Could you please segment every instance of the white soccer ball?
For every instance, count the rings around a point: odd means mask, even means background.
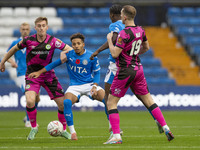
[[[52,136],[57,137],[55,136],[60,136],[63,131],[63,126],[61,122],[57,121],[52,121],[48,124],[47,129],[48,133]]]

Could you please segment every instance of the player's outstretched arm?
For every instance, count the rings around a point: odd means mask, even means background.
[[[63,50],[63,51],[70,52],[68,51],[73,50],[73,48],[67,44],[66,44]]]
[[[11,58],[6,61],[9,62],[13,68],[17,68],[18,66],[15,61]]]
[[[103,45],[98,48],[90,57],[91,60],[95,59],[93,58],[96,57],[100,52],[104,51],[104,50],[109,48],[108,41],[106,41]],[[112,43],[115,44],[117,39],[118,33],[116,32],[114,32],[112,38]]]
[[[0,64],[0,71],[3,72],[5,71],[5,63],[10,57],[14,55],[15,52],[19,50],[18,46],[17,45],[17,44],[11,48],[5,55],[2,60]]]

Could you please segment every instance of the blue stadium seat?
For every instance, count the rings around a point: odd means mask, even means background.
[[[200,36],[196,37],[197,36],[186,36],[188,37],[184,37],[183,40],[183,44],[185,44],[189,46],[191,46],[200,45]]]
[[[162,78],[146,78],[147,82],[148,85],[152,85],[163,86],[175,86],[176,84],[175,80],[168,78],[164,78],[166,77]]]
[[[76,7],[78,8],[74,7],[70,9],[70,15],[73,16],[83,16],[84,14],[83,8],[80,8]]]
[[[99,38],[93,37],[95,38],[87,38],[86,41],[86,45],[90,46],[91,45],[95,45],[99,46],[105,43],[106,41],[106,39],[104,38]]]
[[[84,15],[87,16],[97,16],[98,14],[98,10],[96,8],[92,7],[88,7],[84,9]]]
[[[194,17],[189,17],[191,18],[187,18],[188,22],[187,25],[195,26],[199,26],[200,24],[200,18]]]
[[[9,77],[9,74],[7,70],[5,70],[5,72],[0,73],[0,79],[3,80]],[[0,59],[0,61],[1,61],[1,60]]]
[[[141,59],[141,61],[142,65],[146,68],[149,67],[151,68],[152,67],[161,67],[161,63],[159,59],[153,58],[144,58],[146,59]]]
[[[109,16],[109,8],[107,7],[101,7],[103,8],[99,8],[98,13],[100,16],[100,17],[105,16]]]
[[[192,49],[192,54],[195,55],[199,55],[200,57],[200,46],[194,46],[190,49]]]
[[[181,16],[195,16],[196,14],[195,13],[195,9],[192,7],[185,7],[183,8],[182,8],[181,12]]]
[[[195,11],[196,15],[197,16],[199,17],[200,15],[200,7],[198,7],[198,9],[197,7]]]
[[[193,35],[199,35],[200,33],[200,28],[198,27],[193,27],[183,26],[179,26],[181,27],[176,27],[175,29],[175,33],[178,35],[182,36]]]
[[[70,12],[68,8],[57,8],[57,16],[60,17],[65,17],[70,16]]]
[[[148,57],[153,57],[154,56],[153,51],[154,50],[150,49],[148,51],[143,54],[142,54],[138,56],[142,59]]]
[[[152,68],[154,69],[150,68],[146,68],[145,67],[144,72],[146,78],[149,77],[158,77],[156,78],[161,77],[168,77],[168,73],[167,69],[163,68]]]
[[[93,28],[84,28],[82,31],[82,32],[85,36],[89,36],[92,35],[93,36],[98,35],[98,30],[96,30]]]
[[[188,19],[187,18],[177,17],[173,17],[169,18],[169,24],[173,26],[183,25],[187,25],[188,23]]]
[[[11,79],[7,78],[9,79],[5,79],[1,80],[0,84],[5,86],[10,85],[15,85],[15,82]]]
[[[62,28],[64,29],[60,29],[56,31],[55,35],[56,37],[61,36],[70,36],[75,33],[83,31],[80,29],[82,28]]]
[[[168,17],[175,16],[180,16],[181,14],[181,9],[177,7],[172,7],[168,9],[167,15]]]

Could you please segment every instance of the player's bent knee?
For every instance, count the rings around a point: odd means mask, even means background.
[[[68,108],[72,107],[72,101],[68,99],[65,99],[63,103],[64,103],[64,107],[67,107]]]

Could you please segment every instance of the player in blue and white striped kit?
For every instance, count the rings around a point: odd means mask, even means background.
[[[61,58],[53,62],[37,72],[32,73],[28,76],[31,78],[36,78],[42,73],[49,71],[59,65],[65,62],[67,67],[68,72],[70,79],[70,85],[67,90],[65,94],[64,107],[64,112],[65,118],[71,134],[71,140],[78,140],[73,121],[72,105],[78,101],[82,95],[86,95],[92,99],[94,99],[102,102],[105,104],[104,100],[105,92],[98,84],[100,80],[100,66],[97,57],[96,58],[95,56],[93,60],[89,60],[92,53],[84,49],[85,44],[84,43],[84,39],[85,39],[83,35],[79,33],[75,33],[71,37],[72,46],[74,50],[67,52],[69,53],[63,52],[61,54]]]
[[[27,67],[26,64],[26,48],[25,48],[18,51],[14,54],[15,62],[13,59],[9,59],[8,62],[12,64],[10,65],[15,68],[16,68],[17,74],[17,78],[16,82],[17,86],[21,88],[22,93],[25,93],[25,76]],[[7,51],[8,51],[14,46],[22,40],[22,39],[30,34],[30,25],[27,23],[22,23],[20,27],[20,29],[21,37],[18,39],[12,42]],[[28,116],[26,112],[26,116],[24,120],[25,124],[25,127],[31,127],[31,125]],[[38,94],[37,96],[36,101],[36,105],[37,107],[37,103],[40,101],[39,96]]]

